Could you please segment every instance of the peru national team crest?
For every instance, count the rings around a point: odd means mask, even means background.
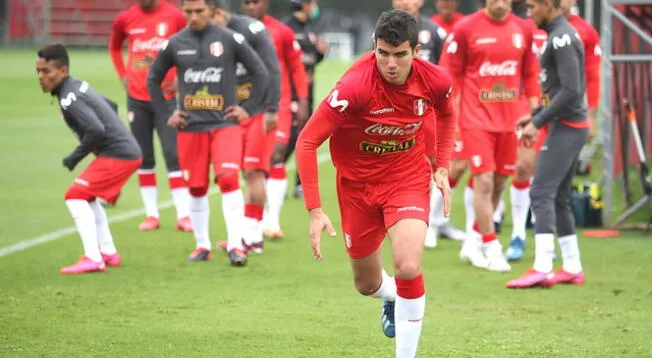
[[[418,35],[419,43],[424,44],[426,44],[430,42],[431,40],[431,35],[430,31],[425,30],[421,30]]]
[[[168,32],[168,27],[167,23],[162,22],[157,25],[157,35],[160,37],[165,37]]]
[[[214,57],[218,57],[222,55],[224,50],[222,42],[218,41],[217,42],[213,42],[210,46],[210,52]]]
[[[423,99],[418,99],[414,101],[414,107],[413,111],[416,116],[422,116],[426,111],[427,104],[426,103]]]
[[[513,44],[515,48],[519,49],[523,48],[523,38],[522,34],[513,34],[512,36]]]

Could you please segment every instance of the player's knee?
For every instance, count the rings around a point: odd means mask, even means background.
[[[451,171],[450,175],[452,178],[459,179],[463,174],[468,166],[467,161],[463,160],[455,160],[451,161]]]
[[[371,295],[378,290],[380,283],[373,280],[369,280],[368,278],[361,275],[356,275],[354,278],[354,282],[356,290],[362,295],[367,296]]]
[[[491,194],[493,191],[494,181],[493,177],[493,173],[484,173],[474,177],[473,182],[473,186],[475,193],[486,194]]]
[[[208,190],[208,188],[206,187],[190,187],[189,190],[189,192],[191,196],[196,198],[205,196],[207,194]]]
[[[74,186],[71,186],[67,191],[64,196],[65,201],[66,200],[82,200],[90,202],[96,199],[95,198],[95,197],[89,194],[84,192],[78,188]]]
[[[404,260],[406,261],[399,262],[395,264],[395,277],[405,280],[409,280],[414,278],[421,274],[421,269],[419,264],[413,260]]]
[[[279,143],[278,142],[271,157],[271,161],[272,165],[277,164],[285,163],[285,155],[287,150],[287,146],[283,144]]]
[[[239,183],[238,172],[234,172],[232,173],[225,174],[217,178],[217,183],[222,193],[228,193],[240,189]]]
[[[533,168],[533,163],[531,163],[527,160],[523,159],[524,160],[518,160],[515,166],[515,175],[514,179],[518,181],[527,181],[532,176]]]

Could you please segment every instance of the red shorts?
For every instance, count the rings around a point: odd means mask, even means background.
[[[430,183],[426,177],[420,185],[406,185],[397,187],[397,183],[387,184],[370,184],[344,178],[338,175],[337,180],[337,191],[346,249],[350,257],[354,259],[364,258],[375,252],[382,243],[386,235],[387,230],[402,219],[418,219],[427,223],[429,219],[430,203]]]
[[[177,139],[179,163],[185,180],[189,188],[207,188],[209,183],[209,168],[212,163],[215,178],[228,174],[239,171],[241,167],[242,155],[242,130],[240,126],[231,126],[205,132],[178,132]]]
[[[548,132],[548,125],[543,125],[545,126],[541,127],[538,135],[537,140],[533,145],[534,150],[538,153],[540,151],[546,140]]]
[[[515,170],[515,165],[517,153],[518,140],[515,132],[490,132],[478,130],[470,130],[466,129],[461,131],[462,139],[470,166],[471,174],[478,175],[483,173],[492,172],[501,175],[513,175]]]
[[[248,118],[240,122],[243,138],[243,152],[242,169],[258,169],[267,172],[269,171],[271,152],[268,151],[266,143],[267,141],[267,135],[264,130],[263,121],[263,114],[261,114]]]
[[[99,197],[112,204],[116,203],[122,189],[124,185],[133,173],[140,167],[142,159],[128,160],[104,157],[96,157],[90,164],[74,181],[70,189],[79,191],[93,197]]]

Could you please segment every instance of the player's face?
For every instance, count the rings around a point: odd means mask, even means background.
[[[458,5],[458,1],[456,0],[436,0],[435,5],[438,14],[442,16],[443,18],[447,18],[452,17],[452,16],[455,12],[457,9]]]
[[[139,5],[144,9],[147,10],[153,9],[158,4],[158,0],[138,0]]]
[[[534,0],[527,0],[528,12],[528,16],[535,22],[538,27],[542,27],[547,21],[546,19],[548,14],[550,13],[550,7],[547,1],[542,3],[538,1]]]
[[[378,69],[385,81],[389,83],[399,85],[405,83],[410,73],[413,60],[420,50],[419,44],[413,50],[410,45],[408,40],[397,46],[388,43],[381,39],[377,39],[376,43],[375,54]]]
[[[193,30],[198,31],[204,29],[212,20],[214,10],[206,4],[205,0],[193,0],[191,1],[184,1],[183,4],[182,9],[185,15],[189,28]]]
[[[490,17],[497,20],[502,20],[508,15],[512,8],[512,0],[486,0],[485,8]]]
[[[417,17],[421,8],[423,5],[423,0],[392,0],[392,5],[393,9],[405,11],[407,13],[415,17]]]
[[[572,6],[576,5],[575,4],[575,0],[561,0],[560,6],[562,10],[563,13],[567,15],[570,15]]]
[[[63,80],[67,74],[68,70],[67,66],[58,67],[54,61],[47,61],[42,58],[37,58],[36,65],[37,76],[39,81],[40,86],[44,93],[48,93],[54,90]]]
[[[243,12],[248,16],[261,20],[267,12],[269,4],[269,0],[243,0],[242,2]]]

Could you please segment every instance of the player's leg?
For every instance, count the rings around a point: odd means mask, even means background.
[[[465,230],[467,234],[478,235],[473,228],[475,221],[475,214],[473,206],[474,201],[473,180],[473,175],[470,174],[464,189],[463,201],[464,203],[466,220],[465,221]]]
[[[145,220],[138,226],[139,230],[149,231],[158,229],[160,225],[157,197],[158,197],[155,167],[155,158],[153,142],[153,133],[155,125],[155,116],[151,104],[128,97],[128,117],[131,131],[140,146],[143,157],[141,167],[138,171],[138,175],[141,197],[145,208],[146,216]]]
[[[102,258],[99,247],[96,224],[95,223],[95,215],[89,203],[96,199],[86,191],[82,180],[87,168],[75,181],[65,194],[65,203],[72,217],[83,244],[84,254],[79,261],[70,266],[64,267],[59,271],[63,274],[77,274],[91,272],[102,272],[106,270],[106,266]]]
[[[215,180],[219,187],[222,195],[222,207],[227,233],[227,242],[239,251],[232,250],[228,251],[230,261],[239,267],[244,264],[242,255],[244,251],[242,245],[245,208],[245,200],[239,182],[239,174],[242,167],[243,151],[243,141],[242,128],[238,125],[225,127],[212,132],[210,149],[211,159],[215,173]],[[257,252],[262,252],[262,246],[251,248]]]
[[[177,130],[167,125],[167,116],[155,116],[155,125],[161,143],[168,172],[168,181],[177,215],[177,220],[176,229],[188,232],[192,232],[192,228],[189,217],[190,203],[190,196],[184,180],[179,166],[177,144]],[[171,114],[175,106],[175,99],[168,100]],[[151,112],[155,113],[153,107]]]
[[[210,158],[210,132],[202,132],[196,133],[178,131],[177,136],[178,156],[180,167],[190,194],[190,218],[193,232],[196,242],[196,246],[193,252],[188,256],[188,260],[193,261],[202,261],[209,260],[211,255],[211,243],[209,233],[210,210],[209,209],[208,191]]]
[[[534,172],[534,168],[536,161],[537,153],[534,148],[519,145],[517,155],[517,160],[515,170],[515,175],[512,180],[510,190],[512,226],[513,226],[510,245],[506,252],[506,258],[509,260],[520,260],[524,254],[526,238],[526,225],[528,214],[530,210],[530,186],[531,178]]]
[[[293,123],[291,128],[290,139],[287,148],[285,156],[285,163],[287,163],[294,152],[296,147],[297,139],[298,139],[299,131],[298,127],[294,121],[293,117]],[[303,191],[298,173],[296,170],[295,175],[295,187],[293,193],[293,197],[297,199],[303,199]]]

